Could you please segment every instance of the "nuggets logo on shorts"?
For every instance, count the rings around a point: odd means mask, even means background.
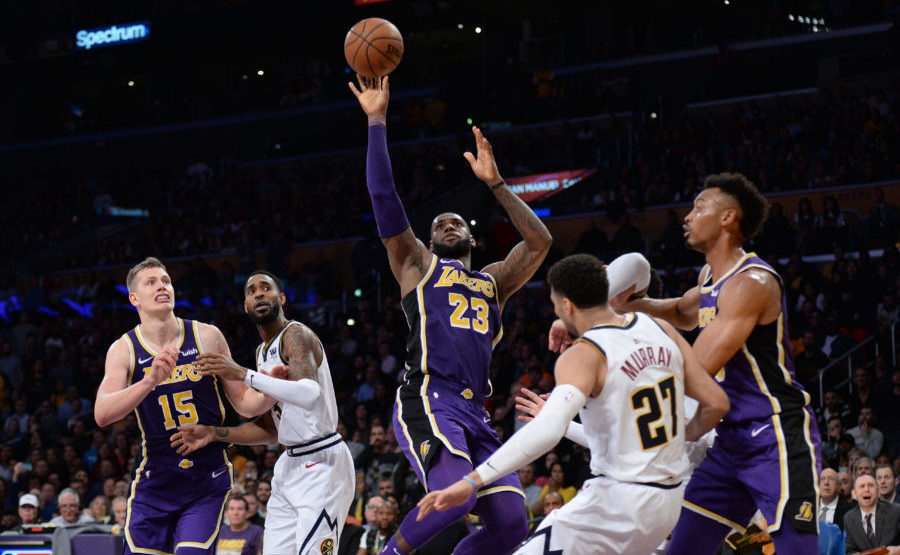
[[[420,454],[423,459],[425,458],[430,448],[430,440],[424,440],[420,445]]]
[[[806,501],[801,504],[797,514],[793,518],[806,522],[811,522],[814,514],[812,502]]]
[[[334,539],[329,537],[325,539],[320,543],[319,549],[321,555],[333,555],[334,551]]]

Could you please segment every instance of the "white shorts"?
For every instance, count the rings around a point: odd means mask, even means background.
[[[272,482],[272,493],[267,505],[263,545],[263,555],[297,554],[302,555],[330,555],[337,552],[339,535],[342,529],[354,496],[355,484],[354,466],[349,450],[343,441],[336,445],[309,455],[291,457],[286,450],[276,462]]]
[[[550,513],[527,542],[514,553],[518,555],[543,555],[547,553],[560,553],[564,555],[649,555],[664,540],[674,527],[679,516],[685,485],[670,489],[617,481],[604,477],[596,477],[585,482],[581,491],[568,503]]]

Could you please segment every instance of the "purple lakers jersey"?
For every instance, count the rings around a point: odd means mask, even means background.
[[[214,442],[184,457],[180,456],[170,445],[170,436],[177,431],[178,426],[194,424],[223,425],[225,417],[225,408],[217,386],[217,378],[213,376],[202,376],[193,364],[198,354],[204,351],[199,336],[198,322],[178,319],[181,335],[178,346],[180,353],[173,373],[154,388],[135,409],[139,426],[143,436],[142,453],[139,471],[158,469],[163,471],[181,469],[197,469],[203,471],[220,467],[227,462],[223,443]],[[141,381],[148,372],[157,353],[150,349],[143,339],[139,325],[124,335],[131,352],[131,370],[129,385]]]
[[[781,311],[775,321],[765,325],[757,325],[740,349],[725,365],[715,377],[731,400],[731,407],[723,421],[734,423],[767,418],[772,415],[799,410],[808,405],[810,398],[795,378],[792,352],[787,327],[786,299],[780,277],[774,269],[753,253],[748,253],[714,284],[709,266],[703,270],[703,278],[700,290],[699,327],[704,329],[716,317],[718,296],[725,283],[732,277],[750,268],[758,268],[769,272],[778,279],[782,292]]]
[[[493,348],[503,335],[496,282],[491,275],[466,269],[460,261],[432,256],[431,264],[425,276],[415,289],[403,298],[402,304],[410,329],[407,345],[406,379],[410,380],[422,375],[430,375],[459,384],[482,397],[490,395],[489,371]]]

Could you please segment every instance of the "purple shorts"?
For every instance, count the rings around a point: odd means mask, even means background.
[[[452,454],[470,461],[475,468],[498,450],[502,443],[492,427],[490,416],[484,407],[484,399],[473,395],[471,391],[453,383],[430,376],[425,376],[412,382],[405,382],[398,390],[393,415],[393,426],[398,443],[424,487],[430,491],[427,475],[440,449],[448,449]],[[524,496],[517,473],[510,473],[480,489],[477,495],[481,496],[501,491],[514,491]]]
[[[215,542],[227,499],[231,491],[232,475],[232,465],[223,463],[220,467],[210,470],[190,469],[184,472],[143,469],[133,483],[128,503],[128,514],[125,527],[126,543],[125,553],[180,553],[188,547],[191,553],[215,553]]]
[[[817,521],[818,477],[821,466],[819,451],[820,440],[817,425],[809,410],[804,410],[776,415],[764,420],[746,422],[735,425],[720,425],[717,429],[717,437],[706,458],[694,472],[687,486],[684,502],[686,508],[738,529],[745,529],[758,507],[766,520],[770,532],[782,529],[789,521],[793,529],[801,533],[817,534]]]

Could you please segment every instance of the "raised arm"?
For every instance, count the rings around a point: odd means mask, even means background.
[[[106,359],[104,377],[98,389],[94,409],[95,420],[100,427],[106,426],[123,418],[137,407],[150,391],[171,374],[176,364],[178,354],[174,346],[168,347],[155,358],[149,370],[139,382],[129,385],[127,383],[132,361],[132,354],[124,338],[120,338],[112,344],[108,351]]]
[[[690,441],[696,441],[704,434],[715,427],[730,408],[730,403],[727,395],[700,363],[692,348],[682,336],[668,322],[658,319],[657,321],[676,343],[681,351],[684,361],[684,378],[685,394],[698,402],[698,408],[691,420],[685,424],[685,440]]]
[[[514,226],[523,238],[521,242],[514,246],[504,260],[489,265],[482,270],[494,276],[497,281],[499,290],[499,301],[501,305],[519,289],[530,280],[546,256],[552,243],[552,236],[547,228],[525,202],[509,190],[499,173],[491,146],[478,127],[472,127],[476,142],[476,155],[465,151],[464,156],[479,179],[489,186],[498,202],[505,210]]]
[[[415,237],[395,187],[386,138],[386,116],[389,98],[389,81],[386,75],[371,85],[364,76],[357,75],[358,87],[353,83],[347,83],[368,118],[368,143],[366,163],[366,180],[380,237],[387,250],[391,270],[401,287],[401,295],[405,295],[414,288],[427,271],[430,253],[427,247]]]

